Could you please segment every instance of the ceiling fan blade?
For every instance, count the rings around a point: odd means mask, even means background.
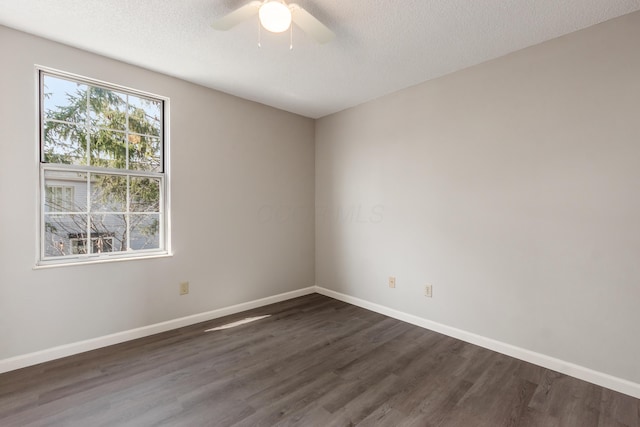
[[[223,31],[228,30],[242,22],[258,14],[258,12],[261,2],[259,1],[252,1],[252,2],[233,11],[221,18],[215,21],[212,25],[214,29]]]
[[[332,40],[336,35],[327,27],[307,11],[296,4],[289,4],[292,14],[292,21],[304,31],[320,43],[326,43]]]

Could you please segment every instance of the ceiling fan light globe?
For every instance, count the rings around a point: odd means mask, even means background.
[[[259,10],[259,19],[262,26],[267,30],[271,32],[278,33],[284,32],[290,27],[292,18],[290,9],[286,5],[279,1],[275,0],[276,1],[270,1],[262,5]]]

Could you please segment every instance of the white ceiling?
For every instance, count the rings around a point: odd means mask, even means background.
[[[321,117],[398,90],[577,30],[640,9],[640,0],[298,0],[298,4],[313,14],[338,35],[331,43],[320,45],[294,27],[294,50],[289,52],[289,33],[274,35],[262,30],[262,49],[257,48],[257,17],[227,32],[214,31],[209,24],[250,0],[241,0],[0,0],[0,24],[140,66],[248,99],[313,118]]]

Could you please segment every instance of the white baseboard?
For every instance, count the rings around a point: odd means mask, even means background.
[[[421,327],[516,358],[546,368],[625,394],[640,399],[640,384],[597,371],[552,357],[515,346],[479,335],[432,321],[358,298],[330,290],[316,285],[315,289],[317,293],[354,305]]]
[[[6,372],[80,353],[132,340],[210,320],[248,310],[283,301],[305,295],[315,293],[315,287],[306,288],[280,294],[210,311],[171,320],[121,332],[82,341],[59,346],[35,352],[0,360],[0,373]]]

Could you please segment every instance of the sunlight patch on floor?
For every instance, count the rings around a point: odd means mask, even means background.
[[[206,330],[204,331],[206,332],[222,330],[231,328],[263,319],[272,316],[270,315],[262,315],[264,316],[259,316],[247,318],[220,326]]]

